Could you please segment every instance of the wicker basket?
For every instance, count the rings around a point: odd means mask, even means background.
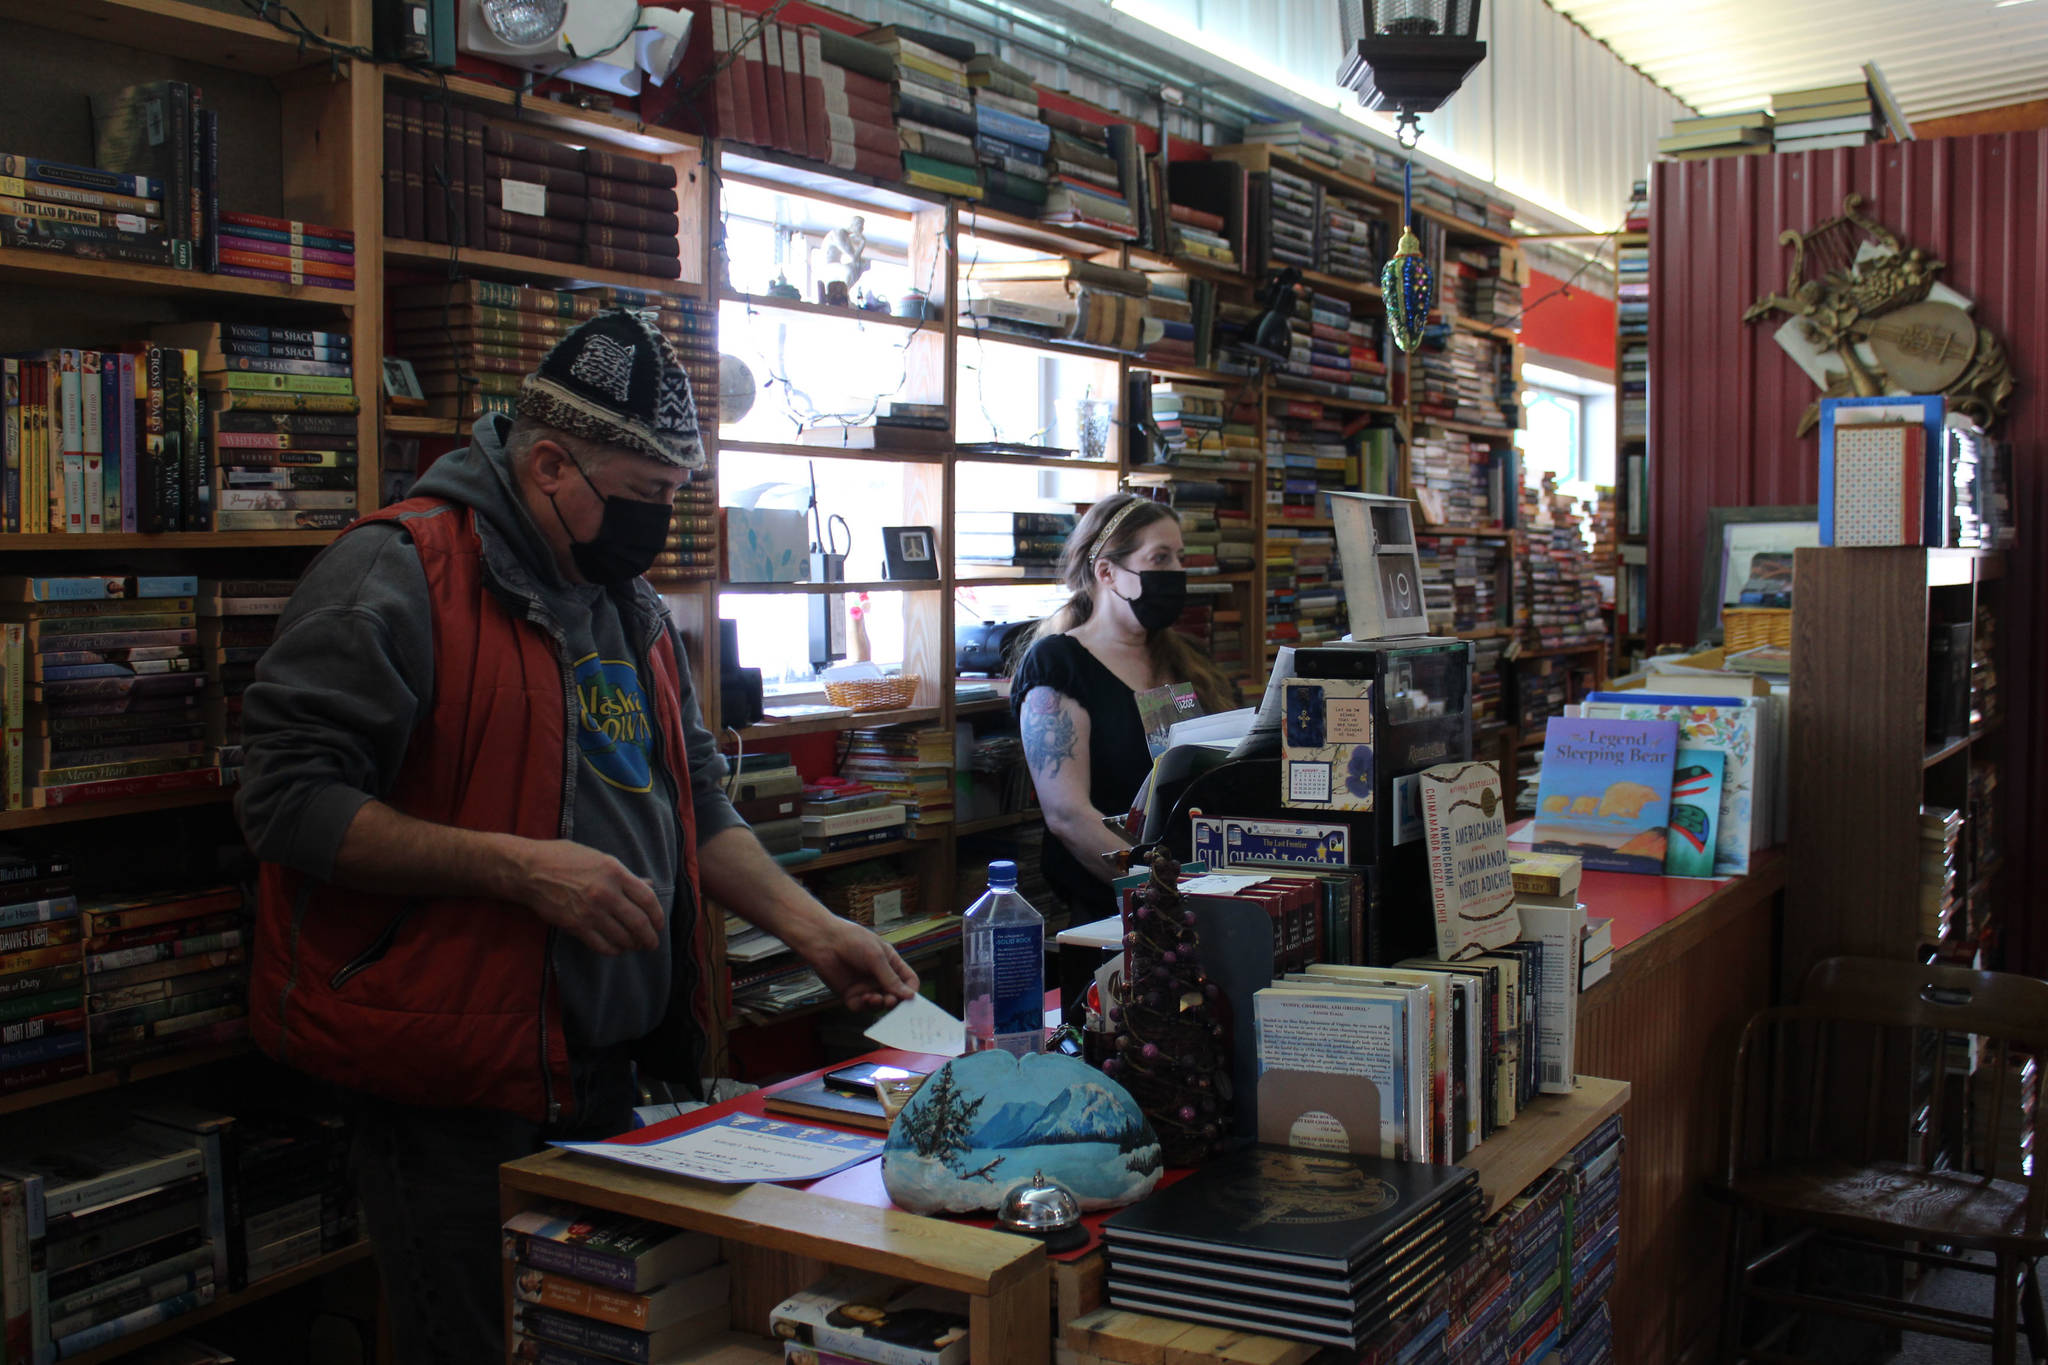
[[[827,889],[823,902],[838,915],[869,928],[875,926],[878,901],[883,912],[881,922],[887,924],[917,918],[918,884],[914,875],[892,873],[869,880],[849,882]]]
[[[833,705],[850,707],[855,712],[898,710],[911,706],[921,681],[919,675],[903,675],[895,677],[833,681],[825,681],[823,685],[827,698]]]
[[[1789,649],[1792,644],[1792,610],[1788,608],[1728,607],[1723,609],[1724,649],[1730,653],[1765,645],[1773,645]]]

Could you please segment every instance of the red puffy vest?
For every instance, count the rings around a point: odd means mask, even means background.
[[[387,896],[331,885],[281,865],[265,864],[261,872],[249,1005],[252,1036],[268,1055],[334,1084],[412,1105],[508,1110],[542,1123],[568,1117],[575,1105],[550,949],[553,930],[524,906],[473,898]],[[511,613],[486,582],[473,512],[457,504],[423,497],[391,506],[363,520],[402,519],[418,550],[432,605],[435,683],[387,804],[422,821],[544,840],[564,837],[567,765],[579,761],[569,726],[571,677],[552,637],[541,626]],[[675,651],[658,647],[647,651],[647,681],[657,746],[678,794],[683,860],[694,913],[688,942],[674,944],[677,989],[695,987],[691,1010],[669,1012],[669,1021],[693,1019],[705,1038],[717,1010],[708,976],[711,919],[702,909]]]

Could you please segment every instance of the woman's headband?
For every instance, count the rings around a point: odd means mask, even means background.
[[[1146,502],[1144,498],[1132,496],[1130,500],[1111,517],[1101,532],[1097,535],[1088,555],[1088,561],[1091,566],[1099,556],[1123,521],[1140,505]]]

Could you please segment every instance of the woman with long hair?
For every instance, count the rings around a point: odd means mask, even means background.
[[[1170,506],[1127,492],[1099,500],[1081,519],[1061,553],[1060,577],[1072,596],[1040,625],[1015,674],[1010,698],[1049,833],[1043,863],[1047,880],[1066,901],[1077,922],[1113,914],[1112,869],[1100,856],[1126,846],[1103,822],[1103,816],[1124,814],[1152,765],[1134,695],[1166,684],[1191,683],[1205,712],[1235,706],[1235,687],[1173,627],[1188,600],[1179,517]]]

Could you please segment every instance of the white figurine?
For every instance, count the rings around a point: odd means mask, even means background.
[[[854,216],[850,227],[834,229],[826,235],[824,246],[824,260],[827,265],[837,266],[844,271],[844,281],[850,294],[854,285],[867,268],[865,257],[864,217]]]

